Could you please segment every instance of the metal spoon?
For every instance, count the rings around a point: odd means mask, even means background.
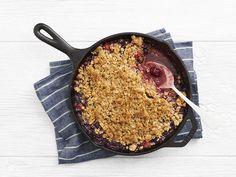
[[[219,115],[214,112],[205,110],[202,108],[201,108],[195,104],[190,100],[181,92],[175,87],[174,82],[174,78],[173,74],[165,65],[155,62],[150,61],[152,62],[147,62],[144,64],[148,67],[146,68],[148,71],[150,77],[151,74],[154,81],[156,76],[156,83],[157,87],[162,88],[170,88],[174,90],[193,110],[202,118],[205,118],[203,119],[202,119],[208,128],[209,129],[214,130],[218,129],[220,120],[221,120],[221,115]],[[152,68],[154,68],[154,73],[152,72]],[[155,71],[156,69],[156,73]]]
[[[171,71],[165,66],[159,63],[153,62],[151,62],[151,66],[152,65],[157,68],[161,71],[164,72],[165,79],[164,82],[159,83],[158,87],[161,88],[170,88],[174,90],[191,108],[201,116],[205,113],[202,112],[204,111],[200,109],[200,107],[195,104],[189,99],[181,92],[175,87],[174,82],[174,77]]]

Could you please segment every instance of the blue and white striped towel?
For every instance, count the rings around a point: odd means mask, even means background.
[[[34,84],[35,90],[39,99],[52,122],[55,128],[56,141],[58,152],[58,156],[59,164],[74,163],[113,156],[114,154],[99,148],[90,143],[86,137],[81,133],[73,119],[71,111],[68,105],[69,105],[68,95],[69,93],[69,82],[72,76],[72,66],[70,60],[66,60],[62,61],[50,62],[50,75]],[[192,42],[184,42],[174,43],[171,38],[170,33],[166,33],[165,29],[160,29],[148,34],[162,40],[168,42],[173,48],[177,52],[184,62],[188,70],[192,80],[193,94],[193,101],[198,105],[198,101],[197,78],[195,72],[193,68],[193,61]],[[175,141],[181,141],[188,133],[191,127],[191,122],[187,121],[185,125],[181,131],[176,138]],[[198,122],[198,127],[197,131],[194,136],[194,138],[202,138],[202,129],[199,115],[194,115]]]

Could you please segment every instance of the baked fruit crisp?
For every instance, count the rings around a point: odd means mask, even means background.
[[[164,141],[177,127],[181,122],[183,118],[185,103],[182,99],[178,97],[174,91],[170,89],[161,89],[157,87],[165,81],[164,73],[160,69],[155,67],[155,62],[159,62],[167,66],[175,75],[175,84],[177,88],[183,91],[185,88],[181,88],[182,80],[180,76],[176,72],[166,57],[150,43],[137,36],[131,36],[130,38],[113,41],[99,46],[88,56],[85,59],[81,66],[78,70],[78,74],[74,82],[74,108],[79,119],[86,132],[97,144],[116,151],[127,152],[133,152],[142,151]]]

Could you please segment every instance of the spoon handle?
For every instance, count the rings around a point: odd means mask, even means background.
[[[181,92],[174,86],[172,88],[186,103],[200,116],[204,115],[203,114],[203,112],[200,108],[200,107],[195,104],[189,99]]]

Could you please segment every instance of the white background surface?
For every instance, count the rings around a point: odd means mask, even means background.
[[[82,176],[131,176],[135,177],[142,176],[166,176],[185,177],[196,176],[231,177],[236,176],[236,117],[236,75],[236,4],[234,0],[217,1],[203,0],[165,0],[159,1],[155,0],[135,1],[123,0],[119,1],[103,0],[70,0],[66,1],[60,0],[43,0],[39,1],[19,0],[0,0],[0,105],[0,177],[28,177],[41,176],[54,177],[65,176],[69,177]],[[134,157],[126,157],[118,156],[111,158],[70,165],[58,165],[53,127],[38,100],[33,89],[33,83],[49,74],[48,65],[49,61],[65,59],[65,55],[36,39],[32,32],[33,26],[39,22],[47,23],[73,45],[80,48],[88,46],[99,39],[114,33],[128,31],[147,32],[164,27],[170,32],[175,40],[194,40],[194,50],[195,68],[198,75],[200,99],[200,103],[203,108],[214,113],[213,117],[203,117],[204,138],[199,140],[193,140],[185,148],[166,148],[144,156]]]

